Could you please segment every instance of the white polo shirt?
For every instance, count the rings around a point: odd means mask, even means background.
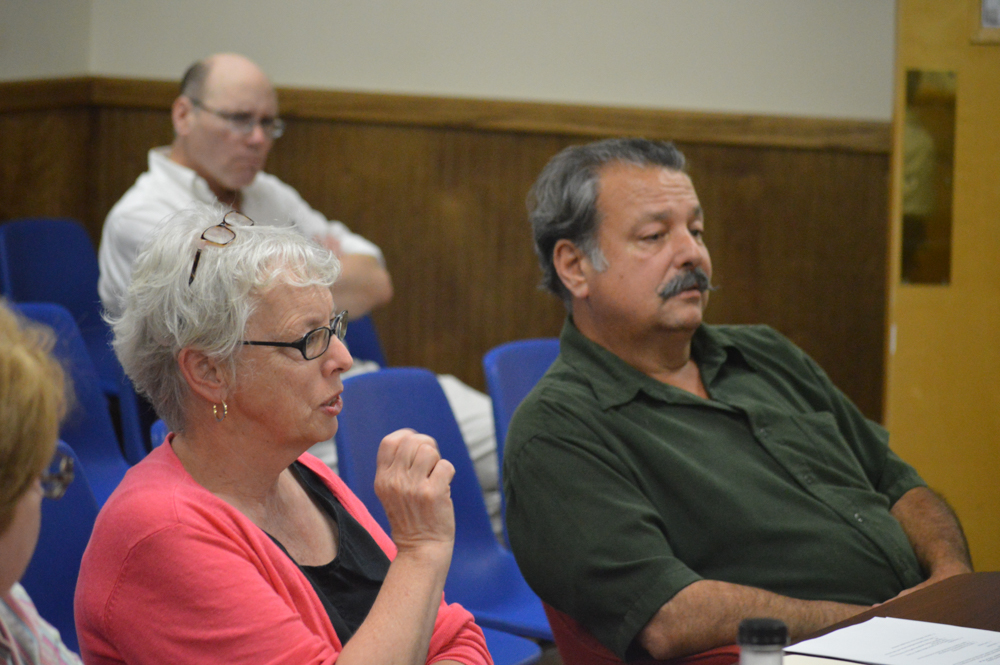
[[[113,315],[118,315],[131,277],[132,267],[142,247],[169,216],[195,202],[216,203],[216,198],[205,180],[194,171],[169,159],[169,146],[149,150],[148,169],[111,209],[104,224],[99,252],[100,275],[98,289],[104,308]],[[384,258],[379,248],[368,240],[352,232],[341,222],[328,220],[304,201],[297,191],[274,176],[261,172],[241,193],[241,210],[257,224],[294,224],[306,236],[317,239],[332,236],[338,241],[344,254],[361,254],[375,257],[384,267]]]

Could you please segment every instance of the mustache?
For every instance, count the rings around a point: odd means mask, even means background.
[[[696,288],[703,293],[716,290],[718,287],[711,285],[709,278],[701,268],[696,267],[680,273],[667,282],[656,294],[664,300],[667,300],[689,289]]]

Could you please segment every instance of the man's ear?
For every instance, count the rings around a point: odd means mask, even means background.
[[[222,402],[228,393],[228,386],[227,375],[215,360],[211,358],[201,351],[188,348],[184,348],[179,353],[177,359],[181,373],[193,393],[213,404]]]
[[[589,286],[587,280],[589,261],[583,252],[574,243],[564,238],[557,241],[553,249],[553,265],[561,281],[574,298],[579,299],[586,298],[589,293]]]
[[[174,100],[171,109],[171,117],[175,133],[179,136],[186,136],[190,131],[195,107],[189,98],[185,95],[181,95]]]

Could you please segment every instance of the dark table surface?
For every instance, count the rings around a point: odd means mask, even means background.
[[[1000,572],[983,572],[958,575],[885,603],[846,620],[830,626],[803,639],[811,639],[844,627],[861,623],[875,617],[888,617],[910,619],[1000,632]]]

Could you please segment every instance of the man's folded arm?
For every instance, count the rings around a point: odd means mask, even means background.
[[[372,310],[389,302],[394,294],[390,275],[375,257],[362,254],[346,254],[341,256],[342,272],[333,288],[334,300],[338,309],[347,309],[352,320],[368,313]]]
[[[700,580],[689,585],[680,591],[657,612],[637,637],[641,645],[655,658],[661,660],[683,656],[735,643],[740,620],[750,617],[767,617],[780,619],[787,624],[792,641],[868,609],[864,606],[825,601],[810,601],[795,599],[753,587],[712,580]]]
[[[967,542],[957,517],[948,504],[936,493],[925,487],[915,487],[904,494],[890,509],[891,514],[901,525],[928,579],[923,583],[904,591],[901,595],[957,574],[972,572],[972,563]]]
[[[351,319],[356,319],[389,302],[393,296],[392,280],[385,266],[381,251],[375,244],[353,232],[341,222],[328,220],[324,215],[311,207],[293,188],[281,183],[281,187],[276,193],[275,205],[283,214],[294,220],[300,231],[337,255],[341,262],[342,271],[333,289],[335,305],[339,310],[348,309]]]
[[[639,635],[642,646],[656,658],[663,659],[694,653],[733,642],[741,619],[753,616],[764,616],[782,619],[787,624],[793,640],[863,611],[866,607],[826,601],[808,601],[791,598],[752,587],[703,579],[685,587],[660,609]],[[944,500],[926,487],[916,487],[905,493],[892,507],[891,514],[900,522],[928,578],[926,582],[907,590],[903,594],[957,574],[973,572],[967,543],[956,516]]]

